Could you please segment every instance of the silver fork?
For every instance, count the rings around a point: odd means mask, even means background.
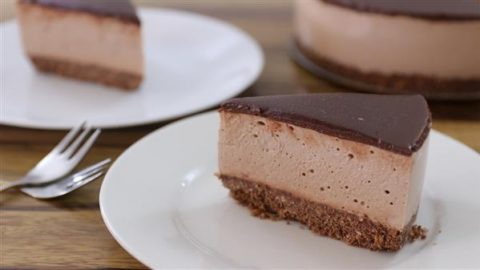
[[[35,167],[22,178],[4,185],[0,187],[0,192],[16,186],[29,185],[39,185],[54,181],[70,172],[82,159],[93,145],[101,131],[99,128],[95,129],[93,133],[87,138],[86,137],[92,131],[91,127],[86,126],[83,122],[81,125],[71,130]]]
[[[42,199],[49,199],[59,197],[69,193],[89,183],[99,177],[104,173],[104,170],[111,161],[109,158],[86,168],[74,174],[44,186],[22,187],[21,191],[35,198]]]

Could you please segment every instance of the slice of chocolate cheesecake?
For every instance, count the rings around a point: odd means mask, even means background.
[[[256,216],[295,220],[307,225],[312,231],[341,240],[349,244],[376,250],[394,251],[400,249],[409,238],[419,205],[424,175],[431,118],[427,104],[423,97],[418,95],[396,95],[390,96],[366,94],[336,93],[332,94],[319,94],[255,97],[232,99],[222,104],[220,110],[221,124],[219,134],[219,177],[235,199],[250,208]]]
[[[133,89],[138,87],[144,76],[141,24],[134,7],[129,0],[102,1],[80,0],[18,0],[17,5],[17,12],[24,50],[38,70],[45,72],[49,72],[73,78],[95,82],[126,89]]]
[[[294,0],[294,34],[297,62],[315,74],[336,83],[351,87],[358,90],[383,93],[419,93],[431,98],[450,99],[480,99],[480,54],[477,50],[480,46],[480,0],[298,0]]]

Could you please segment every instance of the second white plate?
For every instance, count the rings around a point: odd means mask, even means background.
[[[228,192],[213,174],[217,168],[217,136],[219,125],[217,113],[208,113],[180,121],[154,132],[133,145],[117,159],[105,177],[100,194],[100,204],[103,218],[110,232],[127,251],[144,264],[154,269],[165,268],[259,268],[278,269],[282,268],[337,269],[353,268],[357,269],[390,268],[399,269],[480,268],[480,259],[477,253],[480,246],[480,180],[480,155],[458,142],[436,131],[431,131],[430,148],[425,185],[417,223],[429,228],[428,239],[404,246],[398,253],[380,253],[349,246],[339,241],[317,235],[307,230],[300,229],[298,225],[259,219],[251,216],[248,210],[240,206],[228,196]]]
[[[262,71],[264,63],[262,51],[256,41],[239,29],[222,21],[192,13],[163,9],[140,9],[146,62],[146,73],[144,82],[137,91],[128,92],[99,85],[36,72],[23,53],[17,23],[13,21],[0,24],[0,51],[1,103],[0,124],[47,129],[68,129],[85,120],[98,127],[109,128],[137,125],[170,119],[211,107],[226,99],[237,95],[253,83]]]

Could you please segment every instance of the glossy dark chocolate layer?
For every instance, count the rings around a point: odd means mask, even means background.
[[[20,3],[36,4],[56,8],[75,11],[81,11],[103,16],[113,17],[138,24],[140,24],[140,20],[136,14],[135,8],[129,0],[21,0]]]
[[[431,124],[430,112],[424,98],[419,95],[384,95],[349,93],[328,93],[326,94],[310,94],[237,98],[226,101],[221,106],[220,110],[237,113],[242,113],[260,116],[306,128],[340,138],[368,144],[390,151],[405,155],[410,155],[421,147],[428,135]]]
[[[441,20],[480,20],[480,1],[476,0],[318,0],[333,4],[366,12],[381,13],[392,15],[404,15],[428,19]]]

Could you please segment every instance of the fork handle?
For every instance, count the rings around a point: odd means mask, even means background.
[[[2,192],[11,188],[23,185],[25,184],[25,180],[24,182],[23,179],[20,179],[15,181],[9,182],[8,183],[1,186],[0,187],[0,192]]]

